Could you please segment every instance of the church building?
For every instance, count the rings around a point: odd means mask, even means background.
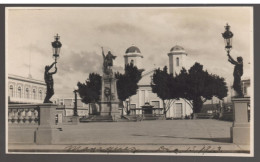
[[[130,97],[128,101],[131,115],[142,115],[144,112],[142,107],[146,105],[151,105],[153,110],[152,113],[155,115],[163,115],[163,102],[157,95],[157,94],[152,92],[151,83],[153,74],[155,69],[144,69],[141,80],[139,81],[138,86],[137,94]],[[187,55],[183,47],[176,45],[170,49],[168,54],[169,60],[169,72],[174,75],[179,73],[182,67],[186,67],[185,62]],[[175,101],[168,110],[165,117],[171,119],[176,118],[183,118],[190,115],[192,112],[192,108],[185,100],[181,99]],[[130,46],[126,51],[124,56],[125,60],[125,64],[133,63],[138,69],[143,69],[142,63],[143,55],[138,47],[134,46]]]

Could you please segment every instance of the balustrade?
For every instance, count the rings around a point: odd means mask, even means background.
[[[31,106],[24,108],[25,107],[16,106],[18,107],[13,106],[8,108],[8,123],[11,124],[39,124],[39,107],[37,106],[35,106],[31,107]]]

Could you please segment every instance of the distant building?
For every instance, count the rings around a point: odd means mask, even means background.
[[[241,81],[242,87],[242,91],[245,97],[250,97],[251,93],[250,95],[251,91],[250,82],[250,79],[245,79]]]
[[[43,103],[46,93],[46,85],[44,81],[34,79],[30,76],[26,78],[27,77],[24,77],[16,75],[8,74],[8,103]]]
[[[146,103],[152,105],[154,110],[152,113],[162,115],[163,113],[163,102],[156,94],[152,92],[151,83],[153,74],[155,69],[152,69],[144,71],[141,79],[138,84],[137,94],[130,97],[130,101],[126,101],[131,104],[129,106],[131,115],[140,115],[143,113],[142,108]],[[177,45],[172,48],[168,54],[169,58],[169,67],[170,73],[174,75],[180,72],[181,68],[186,66],[185,62],[187,54],[183,47]],[[192,112],[192,108],[185,100],[181,99],[174,102],[174,103],[167,112],[166,117],[169,118],[183,118],[187,115],[190,115]],[[130,46],[126,51],[125,56],[124,54],[125,60],[125,64],[132,63],[140,69],[143,69],[142,60],[143,56],[139,48],[135,46]]]
[[[58,105],[57,112],[58,114],[62,114],[62,116],[73,116],[74,114],[74,109],[75,99],[73,98],[63,98],[61,99],[52,99],[53,103]],[[78,116],[88,116],[89,114],[89,104],[86,104],[82,102],[80,98],[78,98],[77,101],[77,110]]]

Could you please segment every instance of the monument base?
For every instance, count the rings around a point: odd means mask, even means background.
[[[232,136],[231,140],[232,140],[231,142],[236,144],[249,145],[250,143],[250,124],[241,124],[243,125],[238,125],[231,127],[231,138]]]
[[[248,118],[248,105],[250,102],[250,98],[234,98],[232,99],[233,105],[233,110],[234,120],[233,125],[231,128],[231,142],[235,143],[236,144],[250,145],[250,124]]]
[[[55,142],[54,140],[58,138],[55,138],[55,133],[56,135],[58,131],[59,130],[55,128],[50,126],[40,126],[36,131],[36,144],[45,145],[50,144],[54,144]]]
[[[118,121],[116,120],[120,119],[120,115],[121,117],[120,112],[118,107],[119,103],[120,102],[100,102],[101,111],[100,112],[100,116],[111,116],[113,121]]]
[[[58,131],[56,127],[55,121],[55,117],[57,105],[48,103],[43,103],[45,104],[40,105],[40,114],[39,112],[40,118],[40,126],[37,128],[36,133],[36,144],[45,144],[43,145],[49,144],[53,144],[55,139],[57,139],[53,136],[55,136],[55,132],[57,132]]]

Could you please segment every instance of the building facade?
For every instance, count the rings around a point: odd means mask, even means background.
[[[46,85],[44,81],[34,79],[31,77],[30,76],[26,78],[26,77],[19,76],[10,74],[8,74],[8,103],[43,103],[46,93]]]
[[[151,83],[153,74],[155,69],[146,70],[146,68],[142,75],[142,77],[138,84],[137,94],[130,97],[128,101],[131,115],[142,115],[142,108],[145,104],[149,104],[153,106],[154,111],[152,112],[156,115],[163,115],[163,101],[154,93],[152,91]],[[179,73],[182,68],[186,66],[185,62],[187,54],[183,47],[177,45],[172,48],[168,54],[169,58],[169,65],[170,73],[174,75]],[[177,100],[171,105],[166,114],[166,118],[183,118],[192,114],[192,108],[185,100],[181,99]],[[124,54],[125,60],[125,64],[132,63],[140,69],[144,69],[141,65],[143,56],[140,49],[135,46],[130,46],[126,51],[125,56]]]
[[[251,96],[251,92],[250,79],[245,79],[241,80],[241,85],[242,83],[241,88],[242,86],[242,91],[245,97],[250,97]]]
[[[58,113],[60,113],[64,116],[73,116],[74,114],[75,99],[73,98],[63,98],[61,99],[54,99],[53,102],[54,103],[58,105],[58,106],[57,110],[59,110]],[[77,112],[78,116],[88,116],[89,114],[89,104],[86,104],[82,102],[80,98],[78,98],[77,101]]]

